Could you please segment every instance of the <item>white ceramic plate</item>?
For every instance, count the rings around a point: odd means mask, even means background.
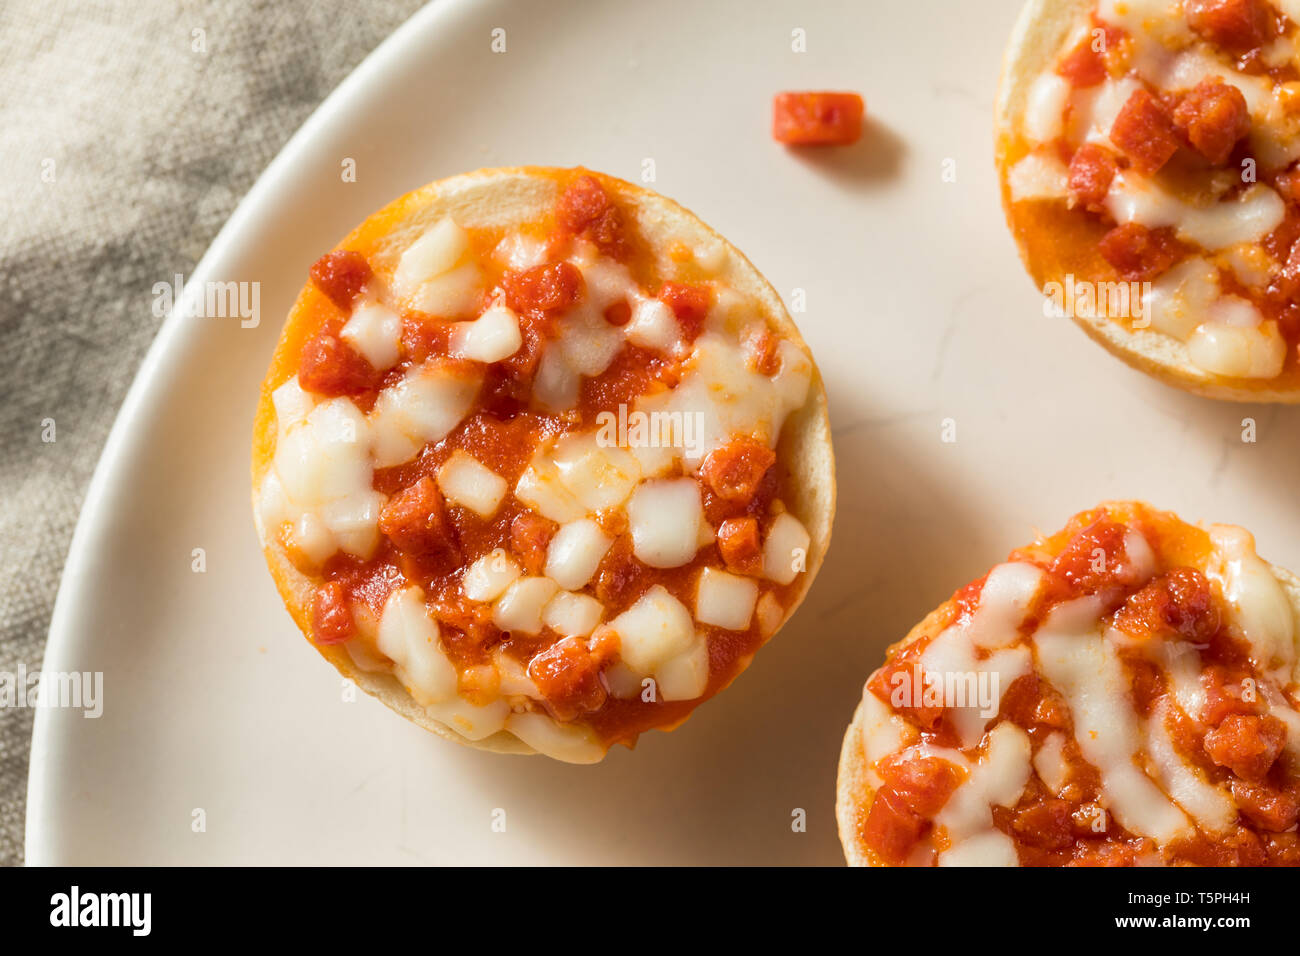
[[[38,712],[31,762],[26,858],[32,863],[840,863],[832,806],[839,741],[867,674],[912,623],[1031,534],[1107,497],[1143,497],[1190,518],[1234,521],[1255,529],[1266,558],[1300,569],[1300,515],[1295,506],[1300,410],[1209,403],[1168,389],[1124,368],[1064,320],[1046,318],[1003,226],[992,163],[991,108],[1001,52],[1019,1],[912,0],[908,3],[460,3],[427,7],[385,44],[314,114],[241,204],[191,279],[261,282],[262,324],[245,330],[234,319],[168,319],[125,403],[85,502],[52,623],[46,670],[103,672],[105,707],[99,720],[68,709]],[[839,464],[840,504],[833,549],[806,606],[736,684],[674,734],[652,733],[593,768],[481,753],[428,736],[370,700],[343,703],[339,677],[302,639],[278,600],[255,541],[247,494],[251,421],[258,387],[284,316],[311,262],[368,213],[420,183],[484,165],[583,164],[634,180],[653,160],[656,189],[683,202],[742,248],[788,299],[802,289],[808,310],[796,316],[828,382]],[[854,148],[792,155],[769,140],[770,96],[781,89],[859,89],[869,102],[870,133]],[[358,182],[339,181],[344,158],[357,160]],[[1257,421],[1258,442],[1242,443],[1242,419]],[[506,30],[506,53],[491,52],[492,29]],[[192,571],[192,549],[205,549],[206,573]],[[957,442],[940,440],[944,419],[955,420]],[[791,50],[796,29],[806,35],[806,53]]]

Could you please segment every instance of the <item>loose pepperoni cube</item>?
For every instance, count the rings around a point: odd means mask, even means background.
[[[371,365],[368,360],[331,330],[326,329],[309,340],[303,348],[300,358],[298,376],[300,386],[306,391],[332,397],[359,394],[379,387],[382,374]]]
[[[344,642],[351,638],[356,632],[355,622],[342,585],[339,581],[327,581],[315,590],[312,601],[311,616],[312,634],[317,644],[330,645]]]
[[[776,454],[765,445],[749,438],[737,438],[708,454],[701,467],[701,476],[713,493],[728,503],[740,507],[746,506],[754,497],[764,476],[776,461]]]
[[[542,264],[520,272],[508,273],[503,279],[507,305],[517,313],[544,316],[556,314],[576,304],[582,297],[585,287],[582,275],[576,267],[567,262]]]
[[[454,530],[448,518],[442,493],[430,477],[426,475],[390,499],[381,510],[378,522],[379,529],[399,551],[415,555],[459,553]]]
[[[1232,794],[1241,813],[1249,820],[1261,828],[1269,831],[1280,832],[1290,829],[1300,816],[1300,801],[1293,794],[1262,785],[1255,786],[1240,780],[1233,780],[1231,784]]]
[[[1103,51],[1094,49],[1093,39],[1090,35],[1073,50],[1064,56],[1057,65],[1056,72],[1076,87],[1084,88],[1094,86],[1102,82],[1108,75]]]
[[[1164,273],[1185,256],[1186,250],[1176,238],[1171,228],[1150,229],[1137,223],[1126,223],[1111,230],[1099,241],[1099,252],[1119,273],[1122,278],[1131,281],[1149,281]]]
[[[1169,636],[1192,642],[1207,642],[1219,629],[1220,615],[1208,581],[1199,570],[1188,567],[1179,567],[1156,577],[1128,599],[1117,615],[1117,624],[1126,632],[1136,636],[1158,637]]]
[[[923,817],[932,817],[941,810],[963,779],[964,772],[950,761],[934,756],[921,756],[914,753],[892,755],[881,760],[877,766],[879,774],[907,808]]]
[[[547,548],[558,527],[555,522],[531,511],[525,510],[516,515],[510,525],[510,550],[530,575],[540,575],[546,562]]]
[[[1106,198],[1117,169],[1116,161],[1109,151],[1094,144],[1085,144],[1076,151],[1070,162],[1068,174],[1068,186],[1074,203],[1093,210],[1098,209]]]
[[[343,310],[350,312],[355,298],[373,275],[371,268],[364,256],[357,252],[349,250],[340,250],[325,254],[310,268],[310,276],[313,284]]]
[[[862,829],[863,840],[886,862],[893,865],[901,864],[918,841],[924,829],[925,821],[908,807],[891,788],[885,787],[876,792]]]
[[[737,573],[749,575],[759,575],[762,569],[762,549],[757,518],[750,516],[730,518],[722,522],[718,529],[718,548],[727,567]]]
[[[560,195],[556,210],[557,220],[561,227],[576,235],[581,235],[591,241],[604,253],[616,259],[623,259],[630,251],[630,244],[622,212],[611,200],[599,182],[589,174],[575,179]]]
[[[1173,118],[1176,127],[1183,132],[1192,146],[1214,165],[1222,165],[1228,160],[1236,144],[1249,130],[1250,122],[1248,106],[1241,91],[1217,78],[1202,82],[1182,97],[1174,111]]]
[[[683,330],[686,339],[691,342],[699,335],[712,302],[712,291],[708,286],[671,282],[665,282],[657,297],[672,310]]]
[[[600,680],[600,671],[605,662],[605,655],[598,649],[594,652],[582,638],[570,637],[560,640],[534,657],[528,665],[528,673],[541,693],[550,711],[558,720],[571,720],[587,712],[598,710],[605,702],[607,694]]]
[[[860,137],[865,106],[862,97],[855,93],[819,92],[784,92],[774,97],[772,136],[779,142],[789,145],[847,145],[856,142]]]
[[[1150,175],[1160,170],[1177,152],[1179,144],[1172,121],[1164,105],[1145,89],[1138,89],[1131,94],[1115,120],[1110,133],[1111,141],[1128,155],[1136,169],[1143,173]]]
[[[1261,0],[1186,0],[1184,7],[1189,26],[1205,38],[1231,51],[1241,53],[1260,47],[1273,31],[1268,6]]]
[[[1286,740],[1287,726],[1276,717],[1231,714],[1219,726],[1206,734],[1204,747],[1207,754],[1214,762],[1231,770],[1244,780],[1255,782],[1262,780],[1281,752]]]
[[[1018,839],[1027,845],[1046,850],[1058,850],[1068,848],[1074,841],[1071,804],[1065,800],[1047,799],[1016,811],[1012,820],[1012,829]]]

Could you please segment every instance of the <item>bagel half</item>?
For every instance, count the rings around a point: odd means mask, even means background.
[[[402,716],[448,739],[495,752],[542,753],[570,762],[595,762],[616,742],[632,745],[645,728],[672,729],[736,677],[803,600],[829,545],[835,501],[834,467],[825,391],[808,349],[775,291],[743,254],[682,206],[641,187],[589,171],[528,167],[483,170],[424,185],[371,216],[318,263],[288,317],[262,388],[254,429],[252,468],[255,522],[275,584],[299,629],[339,672]],[[365,434],[350,467],[363,477],[344,507],[301,498],[301,489],[343,480],[345,469],[321,464],[340,446],[287,437],[286,427],[304,431],[326,403]],[[687,423],[670,433],[680,446],[642,454],[629,427],[606,452],[591,416],[618,412],[616,397],[635,412],[669,407],[707,426],[699,448],[687,449]],[[728,538],[727,559],[717,538],[723,523],[748,517],[768,552],[790,540],[793,519],[806,535],[789,574]],[[757,473],[735,475],[721,498],[713,485],[729,463],[742,472],[751,452]],[[698,551],[684,558],[680,540],[685,528],[699,529]],[[402,405],[423,388],[443,404]],[[628,503],[648,487],[634,521]],[[561,467],[551,458],[576,448]]]
[[[1300,210],[1293,199],[1277,197],[1278,178],[1300,153],[1300,128],[1289,105],[1292,85],[1234,71],[1222,49],[1188,26],[1178,0],[1029,0],[1015,25],[1005,55],[995,110],[995,152],[1005,214],[1025,266],[1039,289],[1061,301],[1060,289],[1070,283],[1091,285],[1090,295],[1125,281],[1153,282],[1158,302],[1140,316],[1130,307],[1063,309],[1093,339],[1132,366],[1168,384],[1215,399],[1288,403],[1300,402],[1300,326],[1294,319],[1294,295],[1267,288],[1283,279],[1289,243],[1279,232]],[[1183,203],[1174,213],[1150,200],[1147,212],[1127,213],[1153,194],[1144,188],[1125,192],[1119,184],[1139,181],[1127,155],[1108,136],[1110,113],[1117,111],[1129,84],[1144,85],[1172,103],[1216,70],[1248,91],[1251,128],[1227,159],[1212,167],[1178,128],[1179,150],[1151,179]],[[1115,212],[1173,230],[1181,243],[1173,267],[1150,276],[1122,273],[1099,251],[1102,238],[1118,224]],[[1260,201],[1259,236],[1218,248],[1216,235],[1238,239],[1203,223],[1191,228],[1186,210],[1222,206],[1247,193],[1245,184],[1234,185],[1236,164],[1256,161]],[[1099,24],[1125,30],[1113,36],[1104,59],[1108,73],[1100,86],[1053,91],[1053,83],[1067,84],[1055,68]],[[1122,169],[1100,206],[1088,204],[1066,178],[1070,155],[1086,142],[1114,158]],[[1229,293],[1221,286],[1207,295],[1195,283],[1216,273],[1257,308],[1254,313],[1222,306]],[[1286,31],[1277,43],[1286,43],[1284,68],[1300,65],[1300,32],[1279,14]],[[1059,137],[1047,143],[1034,138],[1054,131],[1050,112],[1063,106],[1070,110]],[[1179,282],[1178,266],[1196,258],[1210,263],[1203,269],[1187,269],[1194,285]],[[1256,333],[1227,328],[1235,322],[1260,320]],[[1267,233],[1281,246],[1276,256],[1259,240]],[[1099,8],[1104,18],[1091,23]]]
[[[885,663],[869,680],[843,740],[837,780],[837,820],[841,843],[850,866],[940,865],[1121,865],[1125,864],[1300,865],[1294,818],[1300,779],[1300,578],[1258,559],[1250,534],[1231,526],[1194,527],[1140,502],[1109,502],[1074,517],[1062,532],[1038,539],[937,608],[888,651]],[[987,719],[943,700],[915,699],[901,674],[922,674],[937,687],[952,676],[939,667],[968,641],[1013,654],[1029,651],[1022,674],[1001,685],[996,718]],[[1107,764],[1084,746],[1120,739],[1132,732],[1137,748]],[[1226,706],[1222,690],[1249,674],[1257,683],[1255,702]],[[979,762],[989,762],[1005,791],[980,798]],[[950,757],[957,763],[921,765],[911,762],[923,755]],[[989,672],[1008,665],[988,656],[973,668]],[[891,791],[873,820],[880,789]],[[1078,709],[1092,691],[1091,711]]]

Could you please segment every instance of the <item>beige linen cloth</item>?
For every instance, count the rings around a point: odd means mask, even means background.
[[[86,487],[117,409],[161,320],[151,312],[153,283],[190,273],[216,233],[264,168],[319,103],[370,51],[420,6],[419,0],[296,0],[184,2],[173,0],[1,0],[0,5],[0,331],[4,358],[0,389],[0,672],[39,668],[59,578]],[[32,710],[0,708],[0,865],[21,863]],[[55,420],[54,442],[43,441],[45,419]]]

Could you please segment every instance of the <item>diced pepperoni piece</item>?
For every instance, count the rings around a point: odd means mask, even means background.
[[[474,657],[484,647],[496,642],[502,633],[492,621],[493,610],[492,606],[471,601],[458,589],[438,594],[437,618],[443,641],[453,653],[465,657]]]
[[[312,634],[317,644],[330,645],[345,642],[356,633],[355,622],[342,584],[337,581],[327,581],[314,591],[311,612]]]
[[[526,319],[519,324],[523,344],[515,352],[498,364],[508,383],[504,389],[512,397],[525,402],[529,399],[528,390],[540,361],[542,351],[547,339],[542,327],[546,320]]]
[[[692,341],[699,335],[712,302],[712,291],[708,286],[671,282],[665,282],[657,297],[672,310],[682,328],[687,340]]]
[[[1006,719],[1026,729],[1042,726],[1055,729],[1062,729],[1069,726],[1069,710],[1064,701],[1050,685],[1035,674],[1031,673],[1015,679],[1003,694],[1000,712]]]
[[[1231,714],[1205,736],[1205,751],[1214,762],[1231,770],[1244,780],[1254,782],[1262,780],[1281,752],[1286,740],[1286,725],[1276,717]]]
[[[981,577],[968,583],[953,594],[951,599],[957,608],[957,618],[967,620],[977,612],[984,589],[987,582],[988,573]]]
[[[1186,0],[1184,8],[1189,25],[1205,38],[1233,52],[1245,52],[1261,46],[1273,30],[1267,5],[1261,0]]]
[[[701,467],[701,476],[712,492],[727,503],[740,507],[747,505],[757,495],[761,481],[776,461],[775,452],[760,442],[744,437],[734,439],[726,445],[716,449],[707,455]]]
[[[507,273],[503,280],[507,305],[517,313],[544,316],[554,315],[576,304],[583,296],[585,286],[581,272],[569,262],[542,264],[520,272]]]
[[[925,818],[930,818],[939,812],[962,781],[965,772],[949,761],[935,756],[922,756],[914,753],[892,755],[881,760],[877,766],[880,776],[908,809]]]
[[[727,567],[736,573],[748,575],[759,575],[762,570],[762,550],[757,519],[751,516],[726,519],[718,528],[717,541],[720,553]]]
[[[454,323],[438,321],[423,318],[417,313],[410,313],[403,316],[400,340],[402,352],[414,363],[419,364],[431,356],[446,355],[450,353],[450,339]]]
[[[1232,780],[1231,787],[1233,796],[1242,814],[1250,821],[1262,829],[1275,832],[1280,832],[1290,829],[1300,816],[1300,802],[1295,795],[1263,785],[1255,786],[1240,780]]]
[[[862,97],[855,93],[831,92],[784,92],[774,96],[772,136],[776,141],[789,145],[849,145],[860,139],[865,106]]]
[[[1264,846],[1259,834],[1248,828],[1239,826],[1222,841],[1218,856],[1220,856],[1209,865],[1243,867],[1254,867],[1263,866],[1267,860]]]
[[[1128,599],[1117,615],[1117,623],[1125,632],[1135,636],[1155,638],[1170,636],[1195,643],[1206,642],[1219,630],[1220,615],[1208,581],[1198,569],[1180,566],[1156,577]]]
[[[1049,569],[1054,575],[1068,583],[1076,595],[1091,594],[1116,584],[1123,570],[1125,526],[1105,518],[1099,518],[1073,536],[1053,561]]]
[[[310,269],[310,276],[314,285],[344,311],[351,312],[354,299],[373,276],[372,270],[364,256],[357,252],[349,250],[338,250],[322,256]]]
[[[1079,867],[1103,867],[1110,868],[1135,866],[1137,857],[1135,850],[1121,843],[1108,840],[1099,844],[1082,844],[1069,865]]]
[[[1201,674],[1201,683],[1206,691],[1206,699],[1201,719],[1211,727],[1218,726],[1229,714],[1257,714],[1263,712],[1263,704],[1259,699],[1253,685],[1253,679],[1246,672],[1234,673],[1219,665],[1211,665]],[[1248,692],[1254,699],[1243,699]]]
[[[1148,175],[1158,172],[1177,152],[1179,144],[1171,119],[1164,105],[1145,89],[1138,89],[1132,93],[1118,115],[1110,132],[1110,139],[1129,156],[1135,168]]]
[[[778,350],[779,340],[767,326],[754,326],[745,333],[743,341],[748,365],[760,374],[771,376],[778,372],[781,364]]]
[[[1249,131],[1250,121],[1248,106],[1241,91],[1216,77],[1202,82],[1182,97],[1174,111],[1173,118],[1176,128],[1183,132],[1192,146],[1214,165],[1222,165],[1228,160],[1237,142]]]
[[[902,863],[920,838],[925,824],[923,819],[909,808],[891,788],[885,787],[876,792],[862,829],[863,841],[888,864],[897,865]]]
[[[510,525],[510,551],[520,562],[528,574],[536,576],[541,574],[546,562],[548,546],[558,527],[555,522],[529,510],[525,510],[516,515]]]
[[[627,606],[649,586],[647,578],[652,573],[634,557],[631,535],[620,534],[598,567],[596,579],[596,596],[609,609],[612,617],[615,610]]]
[[[591,175],[581,175],[569,184],[559,197],[557,208],[557,218],[561,226],[571,232],[580,233],[592,223],[598,220],[609,208],[611,204],[608,196],[598,181]]]
[[[867,680],[867,689],[879,699],[888,704],[901,715],[909,719],[923,729],[931,730],[935,728],[943,715],[944,707],[927,705],[923,697],[924,687],[924,675],[916,679],[917,668],[914,661],[905,659],[892,661],[879,669]]]
[[[1292,203],[1300,202],[1300,165],[1296,165],[1277,175],[1274,185],[1277,192],[1285,199]],[[1289,247],[1294,245],[1294,235],[1292,241],[1285,244]]]
[[[1101,240],[1099,246],[1101,254],[1119,273],[1124,279],[1131,281],[1149,281],[1164,273],[1185,256],[1187,250],[1175,237],[1173,230],[1167,227],[1152,230],[1137,223],[1127,223],[1110,230]]]
[[[1105,199],[1117,170],[1117,163],[1110,152],[1094,144],[1085,144],[1076,151],[1070,162],[1068,176],[1068,187],[1075,203],[1086,208],[1097,209]]]
[[[591,241],[604,253],[618,259],[624,258],[631,250],[622,212],[611,200],[599,182],[588,174],[574,179],[560,196],[557,205],[557,219],[562,228],[576,235],[581,235]]]
[[[594,652],[582,638],[570,637],[561,640],[533,657],[528,666],[528,673],[542,694],[550,711],[558,720],[571,720],[585,713],[597,710],[604,704],[607,694],[600,680],[600,671],[605,662],[605,656],[599,648]]]
[[[1300,866],[1300,836],[1295,831],[1270,835],[1265,836],[1265,849],[1269,866]]]
[[[631,318],[631,308],[627,300],[619,300],[606,308],[603,313],[605,320],[612,325],[620,327],[627,324]]]
[[[363,356],[331,330],[326,329],[305,343],[300,358],[298,376],[300,386],[306,391],[332,397],[358,394],[377,388],[383,376]]]
[[[1074,841],[1071,804],[1065,800],[1047,799],[1014,812],[1012,829],[1017,838],[1027,845],[1046,850],[1059,850],[1069,847]]]
[[[1107,77],[1107,71],[1104,53],[1094,48],[1093,36],[1089,35],[1073,50],[1064,56],[1057,65],[1056,72],[1076,87],[1084,88],[1094,86],[1102,82]]]
[[[399,551],[416,555],[443,554],[460,554],[454,529],[448,519],[443,495],[431,478],[426,475],[390,499],[381,510],[377,526]]]

